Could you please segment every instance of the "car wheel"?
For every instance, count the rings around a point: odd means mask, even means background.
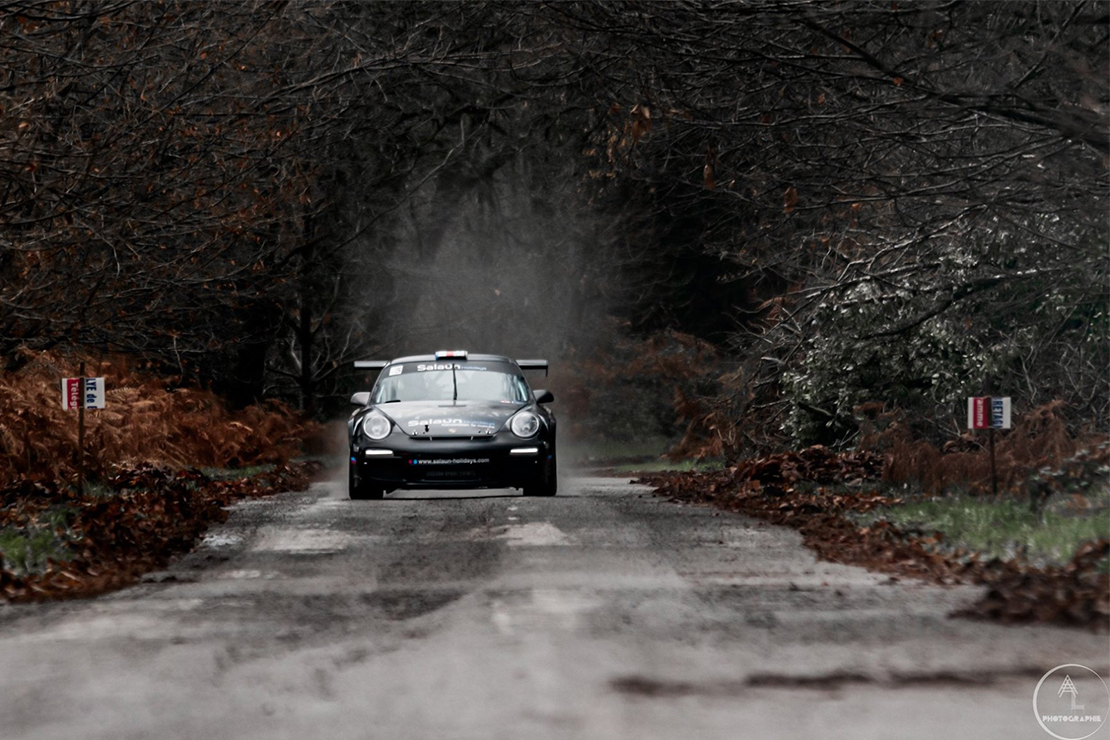
[[[348,488],[349,498],[352,500],[365,500],[382,499],[384,496],[384,490],[380,488],[375,488],[357,480],[355,465],[349,465]]]
[[[535,482],[524,486],[523,491],[523,496],[556,496],[558,484],[557,471],[557,462],[554,455],[542,475],[537,478]]]

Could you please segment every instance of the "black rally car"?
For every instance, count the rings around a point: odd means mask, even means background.
[[[351,403],[358,407],[349,418],[349,494],[351,499],[379,499],[387,492],[399,489],[464,489],[510,487],[522,489],[525,496],[553,496],[557,492],[556,420],[545,405],[555,400],[549,391],[530,389],[523,370],[548,370],[546,360],[515,360],[500,356],[441,351],[431,355],[403,357],[389,361],[356,361],[356,368],[381,371],[372,391],[352,395]]]

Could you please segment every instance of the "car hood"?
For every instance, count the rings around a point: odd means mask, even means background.
[[[520,403],[480,402],[470,401],[448,402],[437,401],[433,402],[397,402],[378,405],[376,409],[387,416],[406,434],[413,437],[468,437],[492,435],[501,429],[508,418],[527,404]]]

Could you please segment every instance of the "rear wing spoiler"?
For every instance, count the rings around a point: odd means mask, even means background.
[[[517,360],[518,366],[523,370],[543,370],[545,377],[548,375],[548,360],[537,359],[535,360]]]
[[[517,360],[517,365],[523,370],[543,370],[546,378],[548,371],[549,364],[547,360],[539,359],[527,359],[525,360]],[[370,370],[380,370],[385,368],[390,361],[366,360],[353,362],[355,369]]]

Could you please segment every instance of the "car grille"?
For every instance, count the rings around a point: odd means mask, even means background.
[[[492,442],[494,438],[489,435],[484,435],[480,436],[417,436],[409,438],[413,441],[422,442],[429,442],[436,441],[440,442],[449,441]]]
[[[445,469],[443,470],[436,470],[422,471],[420,478],[427,482],[442,481],[477,481],[482,480],[484,476],[482,472],[468,469]]]

